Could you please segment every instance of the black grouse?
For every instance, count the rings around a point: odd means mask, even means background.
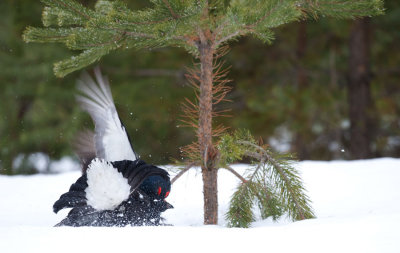
[[[82,94],[76,97],[83,110],[89,113],[95,124],[95,134],[90,131],[82,132],[78,137],[75,148],[82,164],[82,176],[54,203],[53,208],[55,213],[64,208],[72,208],[67,217],[55,226],[121,226],[162,225],[161,213],[173,206],[164,200],[169,194],[171,186],[169,175],[165,170],[140,160],[132,147],[129,136],[117,113],[112,97],[110,88],[107,79],[103,77],[98,68],[94,70],[97,83],[85,72],[78,82],[78,88]]]

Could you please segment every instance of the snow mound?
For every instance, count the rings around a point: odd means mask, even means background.
[[[87,174],[88,182],[88,186],[85,191],[88,204],[97,210],[112,210],[116,208],[120,203],[128,199],[130,194],[130,186],[127,179],[123,177],[122,173],[121,173],[109,163],[104,160],[95,158],[88,167]]]

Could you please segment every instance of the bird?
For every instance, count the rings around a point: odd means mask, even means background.
[[[82,175],[70,187],[68,191],[60,196],[53,206],[53,211],[57,213],[64,208],[72,208],[65,219],[60,222],[55,226],[121,226],[164,225],[161,213],[174,207],[165,200],[169,195],[171,188],[170,178],[167,171],[154,165],[148,164],[139,157],[133,148],[131,140],[119,116],[115,106],[108,80],[101,72],[98,66],[94,70],[95,81],[87,72],[83,73],[77,83],[78,94],[76,98],[81,108],[91,116],[95,126],[95,131],[86,130],[79,133],[73,146],[80,160],[82,168]]]

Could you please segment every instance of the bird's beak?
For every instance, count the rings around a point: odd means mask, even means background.
[[[172,205],[166,201],[164,200],[166,207],[166,209],[173,209],[174,208],[173,205]]]

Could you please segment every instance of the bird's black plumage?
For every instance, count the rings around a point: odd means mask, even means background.
[[[87,177],[86,173],[81,176],[70,188],[68,192],[63,194],[53,205],[53,209],[56,213],[60,210],[66,208],[73,208],[65,219],[56,226],[120,226],[133,225],[137,226],[142,225],[160,225],[161,219],[161,213],[168,209],[173,207],[164,200],[170,190],[171,185],[168,173],[164,170],[153,165],[147,164],[142,160],[138,160],[132,161],[127,160],[111,162],[112,166],[127,179],[131,187],[132,193],[129,197],[113,210],[97,210],[87,204],[86,193],[85,191],[88,186]]]
[[[161,196],[165,196],[166,192],[170,190],[170,183],[169,174],[164,170],[156,166],[145,163],[143,160],[138,159],[134,161],[127,160],[112,162],[113,166],[119,170],[122,174],[127,179],[132,191],[133,191],[139,187],[143,191],[151,197],[156,199],[160,199],[160,194],[151,194],[158,191],[158,187],[161,187],[163,195]]]
[[[158,226],[162,224],[162,219],[160,215],[161,213],[171,207],[166,201],[152,202],[145,198],[142,198],[138,192],[133,193],[129,199],[120,204],[118,207],[113,210],[96,211],[93,207],[87,205],[75,207],[71,210],[66,218],[55,226],[72,226],[76,227],[83,226],[115,226],[119,227],[131,225],[132,226]]]
[[[71,186],[68,192],[61,195],[59,199],[54,203],[53,207],[53,211],[56,213],[60,210],[66,208],[73,208],[78,206],[82,206],[86,205],[86,197],[85,190],[88,186],[87,182],[87,178],[86,174],[84,174],[73,184]]]

